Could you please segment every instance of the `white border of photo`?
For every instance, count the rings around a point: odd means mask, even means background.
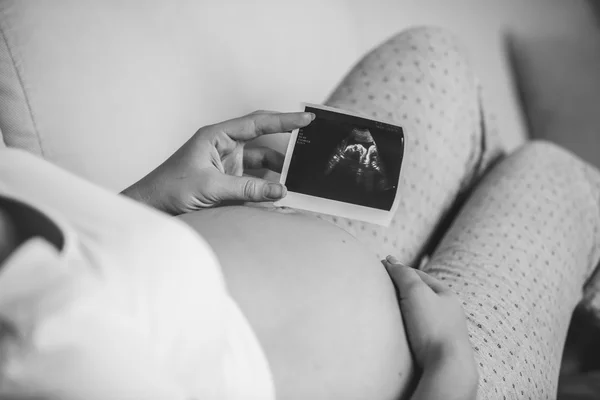
[[[367,207],[350,203],[333,200],[309,195],[288,190],[286,197],[281,200],[274,203],[275,206],[294,208],[313,212],[372,223],[386,227],[390,225],[391,221],[397,210],[400,200],[400,178],[402,174],[403,168],[401,168],[396,187],[396,192],[393,204],[390,211]],[[280,183],[284,185],[286,181],[292,156],[298,136],[299,129],[295,129],[292,133],[287,147],[284,164],[280,178]],[[308,103],[302,103],[302,112],[307,107],[348,115],[371,121],[394,125],[388,121],[370,118],[364,116],[359,114],[331,107]],[[406,137],[404,128],[402,128],[404,132],[404,149],[406,146]]]

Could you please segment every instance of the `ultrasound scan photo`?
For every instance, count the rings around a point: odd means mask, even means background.
[[[401,127],[323,106],[307,105],[304,110],[316,114],[315,120],[309,125],[297,131],[288,147],[282,180],[288,190],[288,198],[281,203],[290,206],[325,213],[365,220],[369,218],[360,215],[368,209],[375,210],[390,214],[396,200],[404,149],[404,133]],[[294,201],[300,197],[302,202]],[[323,203],[328,207],[322,208]]]

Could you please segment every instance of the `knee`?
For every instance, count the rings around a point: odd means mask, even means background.
[[[345,106],[347,101],[352,108],[362,108],[356,96],[357,88],[364,88],[365,99],[361,103],[372,105],[374,102],[383,109],[390,109],[392,104],[413,109],[415,115],[422,115],[420,119],[434,121],[447,116],[455,116],[459,108],[479,109],[478,82],[469,61],[467,52],[455,35],[444,29],[435,27],[416,27],[401,32],[393,36],[367,54],[354,68],[330,98],[328,102],[336,106]]]
[[[466,48],[455,34],[443,28],[427,26],[421,26],[408,29],[398,33],[382,44],[376,52],[392,54],[396,64],[404,71],[412,69],[421,75],[421,79],[430,81],[431,89],[438,89],[444,94],[453,90],[457,85],[466,81],[468,85],[475,86],[476,78]],[[404,65],[406,60],[411,65]]]
[[[443,50],[448,50],[448,54],[452,53],[461,57],[466,58],[466,51],[458,36],[451,31],[442,27],[432,26],[416,26],[404,30],[397,33],[389,39],[386,43],[402,43],[414,48],[420,48],[434,52],[435,48],[434,44],[444,44],[448,48]]]
[[[600,173],[593,167],[578,157],[573,153],[553,143],[546,141],[537,140],[528,142],[518,150],[509,158],[507,167],[513,169],[513,175],[517,175],[546,187],[550,190],[550,198],[559,195],[574,202],[578,208],[587,205],[598,211],[598,205],[600,205]]]
[[[551,142],[543,140],[534,140],[528,142],[515,152],[513,156],[515,162],[522,166],[520,168],[537,169],[551,173],[560,170],[566,175],[575,176],[583,168],[584,164],[577,156],[565,149]]]
[[[455,35],[445,29],[434,27],[415,27],[396,34],[372,51],[360,65],[363,74],[380,77],[384,84],[380,89],[387,102],[396,102],[406,111],[409,118],[413,115],[418,126],[419,119],[437,127],[436,131],[464,134],[458,141],[473,142],[472,129],[441,129],[451,124],[462,124],[468,122],[474,124],[476,131],[481,123],[479,88],[478,80],[469,60],[468,52]],[[453,136],[452,140],[458,140]]]
[[[600,253],[600,184],[600,174],[598,170],[581,159],[571,152],[555,144],[544,141],[532,141],[522,147],[507,160],[504,176],[500,168],[500,175],[513,192],[519,193],[521,201],[533,205],[544,219],[544,227],[558,238],[562,237],[562,243],[566,243],[566,248],[584,250],[571,253],[572,258],[583,257],[577,261],[581,265],[589,264],[590,269],[595,267]],[[553,211],[544,213],[544,209]]]

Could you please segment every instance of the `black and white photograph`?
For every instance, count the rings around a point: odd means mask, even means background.
[[[600,400],[600,0],[174,0],[50,1],[0,0],[0,400]]]
[[[278,205],[305,209],[384,225],[388,225],[398,194],[398,187],[404,151],[404,128],[381,121],[370,119],[348,112],[320,105],[306,104],[303,111],[315,114],[315,119],[311,124],[292,133],[280,182],[286,185],[289,194]]]

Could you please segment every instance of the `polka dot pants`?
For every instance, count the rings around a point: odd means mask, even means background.
[[[600,257],[600,174],[567,152],[547,143],[533,142],[498,163],[482,178],[483,173],[503,154],[498,139],[481,104],[481,95],[477,82],[457,41],[442,29],[416,28],[399,34],[372,51],[352,69],[326,103],[397,124],[405,128],[406,146],[399,190],[402,200],[390,227],[386,228],[342,218],[320,215],[355,236],[381,258],[390,254],[410,265],[416,265],[424,254],[436,247],[423,269],[447,283],[462,298],[480,374],[479,399],[555,399],[562,352],[572,311],[582,297],[582,288],[591,275]],[[446,217],[453,214],[466,192],[470,196],[448,229],[444,229],[441,243],[436,239]]]

